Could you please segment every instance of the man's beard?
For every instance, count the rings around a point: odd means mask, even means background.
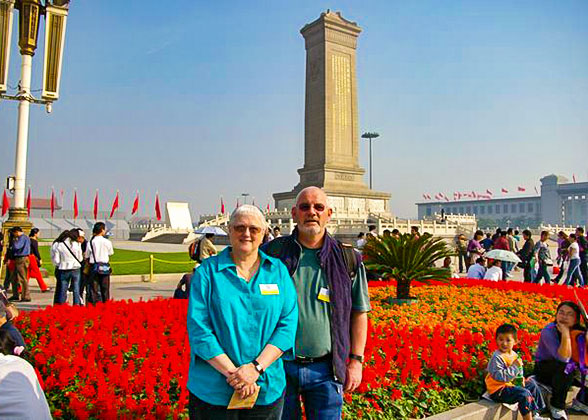
[[[301,224],[298,227],[299,231],[300,231],[306,234],[315,236],[316,235],[320,234],[321,230],[321,226],[317,223],[309,225]]]

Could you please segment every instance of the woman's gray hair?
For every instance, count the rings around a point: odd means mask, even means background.
[[[268,225],[264,216],[260,209],[253,205],[243,204],[236,208],[231,214],[229,222],[229,226],[232,226],[237,218],[241,216],[252,216],[258,219],[261,228],[267,230]]]

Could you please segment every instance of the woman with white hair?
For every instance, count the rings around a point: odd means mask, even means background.
[[[251,418],[280,419],[282,411],[286,381],[282,358],[292,359],[297,327],[298,312],[296,291],[286,267],[277,259],[268,256],[259,249],[267,227],[264,216],[258,208],[250,205],[242,205],[232,213],[229,223],[229,233],[230,245],[217,255],[208,258],[195,270],[190,291],[187,325],[192,354],[188,381],[190,419],[246,419]],[[231,410],[235,402],[249,403],[250,409]]]

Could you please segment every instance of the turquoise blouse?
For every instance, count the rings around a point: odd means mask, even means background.
[[[208,258],[196,269],[191,284],[187,321],[187,326],[191,349],[191,359],[188,380],[188,389],[200,399],[212,405],[227,406],[234,391],[228,384],[225,377],[206,361],[225,353],[237,367],[252,362],[262,351],[267,344],[272,344],[283,351],[284,355],[269,366],[256,382],[261,388],[256,405],[269,405],[281,397],[286,385],[286,381],[282,358],[289,360],[293,359],[298,316],[296,289],[286,267],[277,259],[268,256],[260,250],[261,263],[258,271],[248,283],[237,275],[236,267],[230,256],[230,247],[226,247],[219,255]]]

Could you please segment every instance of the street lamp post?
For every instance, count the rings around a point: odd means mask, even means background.
[[[3,226],[3,230],[13,226],[29,227],[30,223],[25,206],[25,188],[30,106],[31,103],[45,105],[47,112],[51,112],[52,104],[58,97],[65,36],[65,30],[69,4],[69,0],[46,0],[43,5],[40,0],[0,0],[0,99],[14,100],[19,102],[14,176],[9,177],[9,183],[14,195],[14,201],[9,213],[9,217]],[[14,9],[19,10],[19,47],[22,58],[20,80],[17,93],[13,95],[6,94],[8,86],[8,74],[12,25]],[[41,99],[35,98],[31,93],[32,60],[37,46],[40,18],[41,14],[45,16],[45,51],[43,75],[43,86]]]
[[[247,197],[251,194],[247,193],[243,193],[240,195],[244,197],[244,204],[247,204]]]
[[[371,190],[373,185],[372,180],[373,180],[372,175],[372,140],[379,137],[379,134],[375,132],[367,132],[361,135],[361,137],[365,139],[369,139],[369,159],[370,181],[369,186]]]

